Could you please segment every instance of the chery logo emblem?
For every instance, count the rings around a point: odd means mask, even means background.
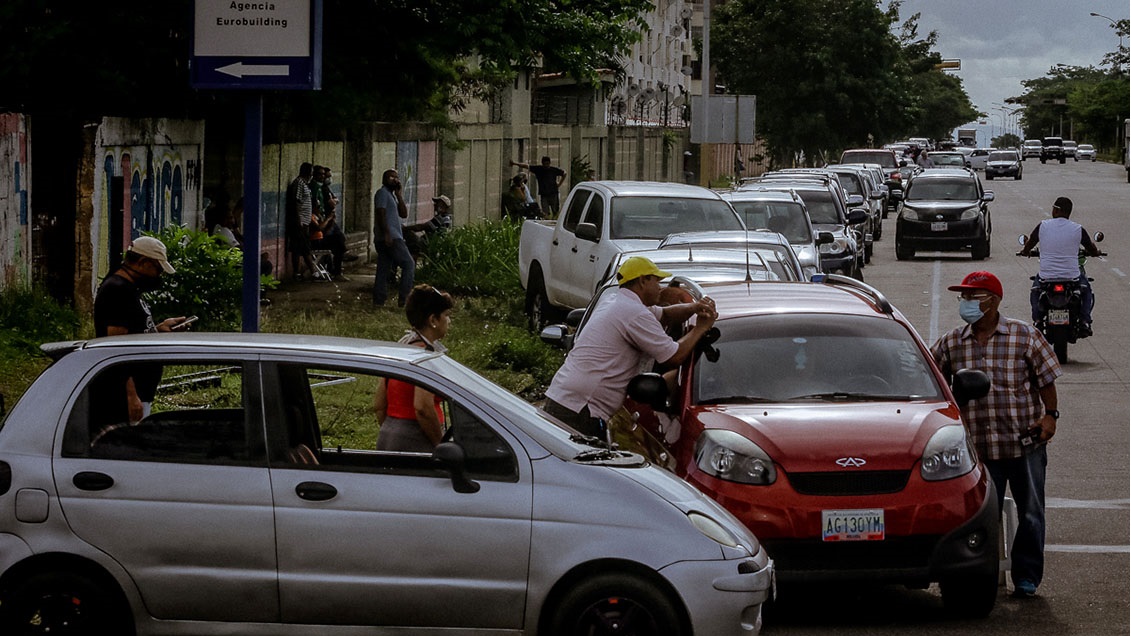
[[[836,460],[836,464],[842,467],[848,468],[849,467],[862,467],[867,463],[863,458],[851,457],[844,457]]]

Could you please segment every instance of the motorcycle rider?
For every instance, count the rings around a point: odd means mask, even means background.
[[[1034,247],[1040,242],[1040,262],[1038,276],[1031,289],[1030,298],[1033,322],[1038,322],[1040,318],[1039,302],[1041,281],[1056,280],[1078,280],[1081,296],[1079,337],[1092,336],[1092,312],[1094,296],[1078,252],[1082,245],[1086,256],[1100,256],[1101,252],[1081,225],[1068,219],[1074,206],[1068,197],[1057,197],[1052,208],[1052,218],[1039,222],[1018,254],[1029,257]]]

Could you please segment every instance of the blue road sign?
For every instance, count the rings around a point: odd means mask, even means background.
[[[192,83],[195,88],[216,89],[248,89],[263,90],[278,89],[311,90],[321,88],[321,18],[322,0],[278,0],[272,1],[195,0],[193,54],[190,62]]]

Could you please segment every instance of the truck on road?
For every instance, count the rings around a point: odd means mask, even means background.
[[[703,187],[673,183],[618,181],[584,181],[570,191],[559,220],[526,220],[522,227],[519,246],[519,275],[525,294],[525,309],[531,329],[537,331],[563,311],[586,306],[600,284],[612,274],[611,268],[620,252],[654,249],[671,233],[693,231],[740,230],[746,229],[737,213],[718,193]]]
[[[977,147],[976,136],[976,128],[970,127],[968,128],[958,128],[956,136],[958,145],[968,147]]]

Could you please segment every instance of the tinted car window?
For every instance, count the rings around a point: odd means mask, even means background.
[[[167,365],[134,362],[118,364],[103,369],[86,385],[69,416],[64,443],[64,456],[109,459],[190,463],[243,464],[264,460],[261,424],[258,415],[248,416],[244,368],[237,362],[213,362]],[[133,381],[143,410],[139,421],[133,421],[128,404],[126,384]]]
[[[813,224],[842,224],[842,220],[837,207],[830,193],[826,191],[806,190],[799,190],[798,194],[804,202],[808,211]]]
[[[978,198],[976,187],[970,179],[925,179],[923,180],[913,180],[908,188],[906,198],[908,200],[974,200]]]
[[[701,231],[720,230],[740,230],[744,229],[738,217],[726,202],[721,200],[653,197],[619,197],[613,200],[611,211],[611,237],[615,239],[637,238],[644,239],[661,239],[673,233],[691,230]]]
[[[587,203],[592,192],[587,190],[578,190],[571,199],[569,207],[565,212],[562,222],[562,227],[570,232],[574,232],[578,223],[580,222]]]
[[[791,243],[808,242],[812,240],[811,230],[805,220],[806,212],[802,206],[794,202],[746,201],[731,201],[733,206],[743,219],[749,229],[754,230],[765,229],[780,233]]]
[[[700,404],[711,403],[806,400],[812,396],[836,393],[855,394],[862,400],[868,395],[890,399],[941,399],[943,395],[929,364],[914,340],[904,327],[891,319],[838,315],[818,315],[791,314],[778,316],[758,316],[724,321],[725,325],[720,324],[722,336],[715,346],[719,353],[716,362],[702,355],[698,360],[695,381],[695,401]]]
[[[873,163],[888,168],[894,168],[898,165],[895,159],[894,153],[890,151],[873,151],[851,150],[843,153],[841,159],[841,163]]]
[[[1007,152],[994,152],[989,154],[988,161],[1015,161],[1017,158],[1016,153],[1012,151]]]

